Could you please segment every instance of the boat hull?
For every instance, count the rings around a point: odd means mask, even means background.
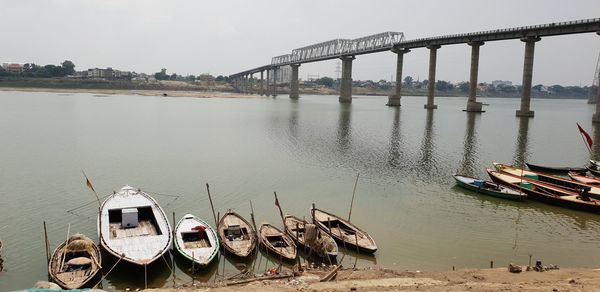
[[[526,163],[526,164],[530,170],[541,172],[559,174],[566,174],[569,172],[585,173],[587,171],[585,167],[556,167],[542,166],[529,163]]]
[[[267,253],[271,254],[273,257],[288,261],[295,261],[297,256],[296,245],[291,237],[274,226],[267,223],[263,223],[260,228],[259,233],[259,239],[260,243],[267,251]],[[283,245],[278,247],[277,245]]]
[[[323,259],[327,258],[333,262],[337,262],[338,246],[334,238],[329,235],[316,226],[312,225],[316,228],[317,236],[324,243],[325,249],[320,246],[312,246],[306,243],[306,230],[305,221],[298,218],[298,217],[288,215],[283,219],[286,227],[286,232],[294,241],[297,245],[299,247],[306,251],[309,250],[311,256],[316,256]]]
[[[217,229],[218,235],[222,246],[225,251],[230,254],[240,258],[246,258],[253,254],[257,243],[257,237],[256,232],[250,223],[237,213],[229,211],[229,212],[222,216],[219,222]],[[231,226],[236,226],[235,229],[236,233],[239,231],[240,234],[230,234],[229,233]]]
[[[219,248],[219,240],[214,229],[207,223],[194,215],[193,215],[187,214],[179,221],[175,229],[174,247],[181,255],[200,267],[204,267],[210,264],[215,259],[218,254]],[[198,228],[199,225],[203,228]]]
[[[373,238],[367,233],[350,222],[335,215],[313,207],[311,210],[311,214],[314,223],[322,230],[331,236],[337,241],[341,243],[348,249],[362,253],[371,254],[377,252],[377,246]],[[343,232],[339,232],[343,229]]]
[[[555,186],[541,182],[511,175],[488,169],[487,171],[493,181],[500,184],[511,186],[518,188],[522,191],[527,194],[529,199],[535,200],[544,203],[566,208],[593,213],[600,214],[600,203],[596,200],[592,199],[590,203],[575,199],[565,199],[575,197],[579,194],[561,189]],[[519,183],[520,180],[536,187],[536,189],[527,187],[523,186],[523,183]]]
[[[97,223],[100,246],[116,258],[140,266],[145,266],[151,264],[167,252],[172,243],[172,230],[163,210],[151,196],[141,190],[126,186],[118,192],[108,197],[101,205]],[[138,215],[133,221],[138,223],[130,228],[125,221],[125,211],[133,213],[136,209]]]
[[[88,247],[85,252],[83,251],[77,251],[76,256],[86,255],[82,258],[89,260],[85,265],[79,266],[74,270],[70,270],[68,263],[63,262],[74,259],[72,255],[66,247],[68,242],[66,241],[60,244],[53,252],[48,265],[48,271],[52,281],[65,289],[77,289],[94,284],[92,280],[95,279],[101,269],[102,259],[99,247],[86,237],[85,243],[86,241]],[[73,239],[68,239],[71,244]]]
[[[511,189],[506,189],[502,191],[495,190],[481,186],[477,186],[460,178],[466,178],[474,180],[478,179],[470,177],[455,175],[454,177],[458,186],[471,191],[498,198],[511,200],[518,201],[522,201],[527,198],[526,194],[515,191]],[[483,181],[484,185],[493,185],[500,189],[508,188],[492,182]]]

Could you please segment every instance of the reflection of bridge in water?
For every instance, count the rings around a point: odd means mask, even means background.
[[[520,109],[516,111],[516,116],[533,117],[534,113],[530,108],[531,91],[535,43],[543,37],[597,32],[600,36],[600,18],[501,29],[434,37],[405,40],[403,32],[386,32],[355,39],[337,39],[315,44],[292,50],[291,53],[273,57],[270,64],[242,71],[229,76],[238,91],[249,93],[271,94],[275,95],[277,91],[277,83],[290,83],[290,98],[299,98],[299,68],[301,64],[334,59],[342,59],[342,70],[339,102],[349,104],[352,100],[352,61],[359,55],[369,54],[386,51],[390,51],[397,54],[395,93],[389,97],[388,106],[400,106],[403,62],[404,55],[412,49],[421,48],[430,49],[429,64],[427,103],[423,107],[427,109],[435,109],[434,94],[437,52],[442,46],[460,44],[468,44],[471,48],[470,86],[467,104],[465,111],[470,112],[482,112],[482,104],[476,101],[476,89],[477,85],[480,47],[486,42],[515,39],[520,39],[525,45],[521,104]],[[593,122],[600,122],[600,103],[597,103],[596,113],[593,118]],[[260,72],[260,79],[256,79],[252,76]],[[265,81],[264,72],[268,73]],[[284,71],[288,73],[284,79]]]

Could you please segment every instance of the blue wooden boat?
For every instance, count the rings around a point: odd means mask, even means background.
[[[513,200],[523,200],[527,198],[527,194],[520,192],[493,182],[480,179],[468,176],[460,175],[454,175],[457,185],[466,189],[479,193],[499,198]]]

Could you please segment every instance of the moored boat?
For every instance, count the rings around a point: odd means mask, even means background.
[[[570,178],[581,183],[583,183],[592,186],[600,186],[600,178],[583,175],[580,174],[575,172],[569,172],[568,175]]]
[[[236,256],[244,258],[252,254],[252,253],[256,247],[257,241],[256,233],[251,224],[240,215],[230,210],[222,216],[217,227],[219,239],[224,249],[228,252]]]
[[[370,254],[377,251],[377,246],[373,238],[366,232],[344,219],[338,216],[316,208],[313,206],[311,213],[314,224],[338,241],[343,242],[346,248]]]
[[[334,261],[336,260],[338,253],[338,247],[334,239],[328,234],[318,228],[315,224],[311,224],[295,216],[290,215],[286,215],[284,219],[285,229],[288,235],[296,242],[299,247],[309,250],[310,255],[315,255],[321,258],[328,258]]]
[[[590,161],[591,163],[587,165],[586,164],[586,169],[593,175],[597,177],[600,177],[600,167],[598,164],[599,162],[594,161]]]
[[[587,171],[585,167],[561,167],[543,166],[529,163],[525,163],[529,169],[533,171],[549,173],[562,174],[566,174],[569,172],[585,173]]]
[[[215,231],[211,226],[199,218],[191,214],[186,214],[177,224],[175,231],[175,249],[183,256],[201,267],[207,266],[218,255],[219,247],[219,241]]]
[[[461,175],[453,175],[458,185],[466,189],[479,193],[499,198],[513,200],[524,200],[527,196],[527,194],[496,183],[472,177]]]
[[[545,203],[567,208],[599,214],[600,214],[600,201],[596,199],[588,197],[579,193],[573,192],[547,183],[521,176],[515,175],[509,173],[496,171],[497,170],[487,169],[488,174],[494,182],[516,188],[526,193],[527,193],[529,199],[536,200]]]
[[[275,257],[285,260],[292,261],[296,260],[297,254],[296,245],[290,236],[280,230],[274,226],[268,223],[262,223],[259,229],[259,233],[258,235],[260,243],[267,251],[269,253]]]
[[[82,287],[89,283],[101,269],[101,254],[99,248],[92,240],[85,236],[80,234],[71,235],[68,240],[64,242],[55,249],[51,257],[48,265],[48,269],[51,280],[60,286],[65,289],[77,289]]]
[[[568,179],[560,177],[528,170],[524,170],[520,168],[500,163],[494,162],[493,163],[496,169],[496,170],[518,176],[523,176],[535,180],[554,185],[558,187],[566,189],[573,192],[578,193],[585,190],[589,196],[600,200],[600,188],[592,186],[582,183]]]
[[[128,262],[142,266],[147,266],[165,254],[171,245],[172,239],[172,231],[169,223],[162,209],[150,195],[140,190],[126,185],[119,191],[107,197],[101,205],[98,220],[98,230],[101,246],[114,256]]]

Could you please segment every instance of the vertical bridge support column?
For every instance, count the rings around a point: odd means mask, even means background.
[[[271,69],[267,69],[266,72],[267,73],[266,78],[266,88],[265,95],[268,96],[270,95],[270,89]]]
[[[263,96],[264,94],[264,78],[263,74],[264,72],[262,69],[260,72],[260,95]]]
[[[395,94],[389,96],[387,106],[401,106],[401,94],[402,80],[403,58],[404,54],[411,51],[408,49],[397,49],[395,48],[391,51],[397,54],[396,78],[395,89]]]
[[[352,103],[352,61],[356,58],[353,56],[343,56],[339,58],[342,60],[342,71],[339,102],[342,103]]]
[[[272,96],[275,97],[277,96],[277,77],[278,67],[274,67],[273,70],[273,75],[272,92]]]
[[[290,98],[294,99],[298,99],[299,97],[299,69],[300,64],[291,64],[291,70],[290,91]]]
[[[600,81],[599,83],[598,82],[599,86],[597,89],[596,102],[596,111],[593,115],[592,120],[593,123],[600,123]],[[600,31],[599,30],[596,34],[600,36]],[[598,76],[598,80],[600,80],[600,73]]]
[[[597,88],[596,103],[596,111],[593,115],[592,120],[593,123],[600,123],[600,87]],[[598,80],[600,81],[600,74],[599,73]],[[600,35],[600,31],[598,34]],[[599,82],[598,84],[600,84],[600,82]]]
[[[442,46],[438,45],[431,45],[426,47],[430,50],[429,70],[428,85],[428,89],[427,104],[423,105],[425,109],[437,109],[437,105],[434,104],[434,98],[435,82],[436,64],[437,50]]]
[[[470,72],[469,95],[466,109],[465,112],[482,112],[482,103],[476,101],[476,94],[478,82],[478,73],[479,53],[480,47],[485,43],[481,41],[474,41],[468,43],[471,47],[471,63]]]
[[[535,112],[530,110],[530,106],[531,92],[532,82],[533,66],[534,56],[535,42],[542,40],[538,37],[526,37],[521,39],[521,41],[525,42],[525,51],[523,72],[522,91],[522,95],[520,109],[516,111],[516,117],[533,117]]]
[[[249,84],[248,94],[253,94],[254,92],[254,82],[253,73],[251,73],[250,75],[249,73],[248,86]]]

